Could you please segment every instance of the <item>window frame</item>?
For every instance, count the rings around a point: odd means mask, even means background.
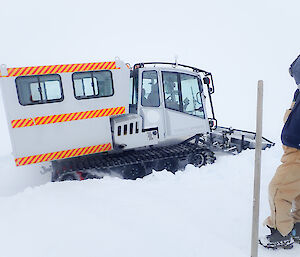
[[[115,92],[114,89],[113,76],[111,71],[109,70],[101,70],[97,71],[88,71],[76,72],[72,73],[72,78],[73,90],[74,96],[76,100],[84,100],[89,99],[102,98],[111,97],[113,96]],[[97,84],[98,90],[98,95],[94,95],[81,97],[82,96],[76,96],[75,88],[74,75],[75,74],[90,73],[92,81],[93,81],[93,73],[100,73],[103,72],[109,72],[111,80],[112,84],[111,82],[112,90],[112,94],[110,95],[100,96],[100,90]]]
[[[64,93],[63,89],[61,76],[58,74],[43,74],[39,75],[34,75],[22,76],[18,76],[15,80],[16,89],[17,93],[18,99],[19,104],[23,106],[43,104],[55,103],[62,102],[64,99]],[[46,100],[36,101],[26,104],[23,104],[20,97],[20,94],[17,82],[19,79],[27,77],[37,77],[37,82],[39,85],[40,87],[41,80],[40,82],[40,77],[47,76],[51,76],[53,75],[58,76],[59,80],[56,81],[60,81],[59,82],[61,93],[61,98],[57,99]],[[30,86],[29,85],[30,94],[31,92]]]
[[[161,105],[160,93],[159,84],[159,78],[157,70],[143,70],[142,73],[141,88],[140,95],[141,93],[140,97],[141,101],[141,106],[145,107],[148,108],[146,107],[153,108],[159,108]],[[142,92],[143,86],[144,72],[155,72],[156,74],[157,80],[158,92],[158,96],[159,102],[158,106],[146,106],[142,104]]]
[[[182,72],[174,71],[161,71],[162,79],[163,92],[164,100],[164,107],[167,109],[179,112],[196,117],[203,119],[207,118],[206,117],[205,111],[203,109],[203,114],[204,114],[203,118],[197,115],[191,114],[188,113],[183,111],[183,106],[182,91],[181,78],[180,76],[181,74],[186,75],[193,76],[196,78],[197,78],[200,95],[200,98],[203,92],[203,89],[201,80],[198,75],[197,77],[196,75]],[[179,99],[179,110],[171,108],[166,106],[165,90],[165,86],[163,82],[164,81],[163,79],[164,73],[174,73],[177,75],[177,79],[179,94],[178,93]],[[203,106],[203,102],[201,97],[202,106]]]

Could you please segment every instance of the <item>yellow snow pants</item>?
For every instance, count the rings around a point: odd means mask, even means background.
[[[265,220],[264,225],[268,225],[270,227],[275,228],[285,237],[293,228],[295,222],[300,222],[300,151],[299,149],[283,146],[284,153],[281,159],[282,164],[278,167],[276,172],[274,176],[269,185],[269,202],[271,211],[271,215]]]

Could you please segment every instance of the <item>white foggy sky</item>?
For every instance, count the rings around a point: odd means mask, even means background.
[[[264,117],[264,135],[274,140],[279,139],[284,109],[289,105],[295,86],[287,71],[290,64],[300,52],[299,14],[300,0],[259,0],[245,1],[239,0],[155,1],[66,1],[62,0],[42,1],[29,0],[25,1],[0,1],[1,38],[0,43],[0,63],[4,63],[11,67],[113,60],[116,55],[123,60],[132,64],[142,61],[174,61],[174,56],[178,54],[180,63],[196,66],[211,71],[215,76],[216,92],[213,97],[216,114],[220,125],[230,126],[242,129],[255,130],[256,82],[260,79],[265,80]],[[0,115],[1,122],[0,129],[7,131],[2,109]]]

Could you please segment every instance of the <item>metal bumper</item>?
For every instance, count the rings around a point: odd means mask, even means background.
[[[242,130],[217,126],[216,129],[211,132],[209,141],[213,148],[223,151],[227,152],[231,152],[234,154],[240,153],[242,151],[248,149],[255,149],[256,141],[255,143],[256,137],[256,133]],[[275,145],[273,142],[263,137],[262,140],[262,151]]]

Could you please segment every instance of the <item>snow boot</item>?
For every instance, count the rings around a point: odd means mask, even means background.
[[[271,231],[271,235],[267,235],[259,239],[259,243],[266,248],[276,249],[280,248],[287,249],[291,249],[293,246],[294,240],[291,232],[287,235],[286,236],[282,236],[280,232],[278,230],[267,226]]]
[[[292,231],[292,236],[295,242],[299,243],[300,245],[300,222],[296,223],[295,222],[294,229]]]

